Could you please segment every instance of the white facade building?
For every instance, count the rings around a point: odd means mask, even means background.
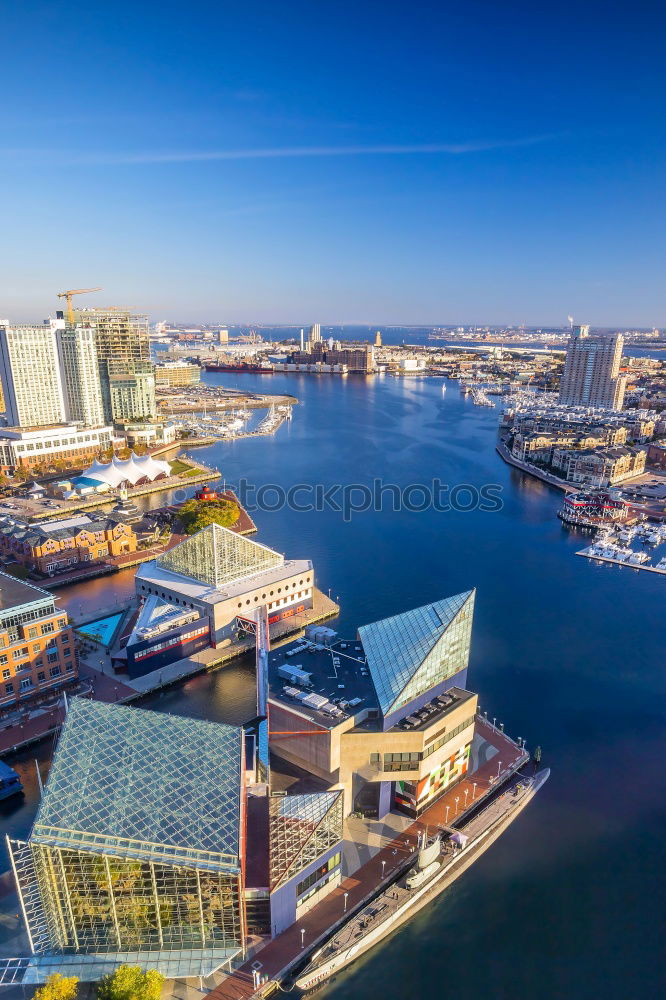
[[[7,424],[12,427],[39,427],[65,423],[65,398],[61,379],[56,334],[59,321],[52,321],[41,326],[31,325],[0,326],[0,375],[5,402]]]
[[[104,422],[104,417],[96,345],[95,332],[93,327],[76,326],[58,330],[57,337],[61,379],[65,392],[66,419],[92,427],[101,426]]]
[[[114,442],[112,426],[85,428],[72,424],[61,423],[47,427],[17,428],[0,428],[0,470],[5,471],[21,466],[47,465],[55,459],[62,460],[71,467],[80,466],[94,457],[98,452],[108,450]]]

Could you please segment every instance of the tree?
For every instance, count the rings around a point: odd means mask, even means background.
[[[65,977],[58,973],[53,973],[46,981],[44,985],[35,992],[33,1000],[75,1000],[77,992],[78,977],[74,976],[70,977]]]
[[[186,533],[190,536],[213,522],[225,527],[229,527],[237,521],[240,513],[238,506],[234,502],[224,498],[202,501],[192,498],[183,505],[178,515]]]
[[[97,992],[98,1000],[159,1000],[165,977],[156,970],[149,970],[145,973],[138,967],[122,965],[113,972],[100,980]]]
[[[13,476],[15,480],[21,481],[25,481],[29,476],[29,471],[23,466],[19,465],[15,467]]]

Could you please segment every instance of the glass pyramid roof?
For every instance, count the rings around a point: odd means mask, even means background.
[[[306,868],[343,839],[342,790],[321,792],[274,797],[270,798],[270,867],[271,889],[274,889]]]
[[[166,570],[186,576],[216,588],[223,587],[247,576],[282,566],[285,558],[271,549],[216,524],[211,524],[179,544],[156,560],[156,565]]]
[[[70,706],[43,797],[30,838],[31,842],[104,854],[217,870],[237,870],[239,863],[240,804],[242,772],[242,731],[235,727],[76,698]]]
[[[277,798],[278,806],[277,815],[282,818],[298,821],[313,828],[321,821],[339,796],[341,792],[335,791],[288,795]]]
[[[359,634],[382,712],[385,716],[466,666],[469,653],[471,621],[475,591],[469,591],[359,628]],[[451,643],[447,642],[449,630],[469,601],[469,615],[464,615],[465,627],[462,635],[450,633]]]

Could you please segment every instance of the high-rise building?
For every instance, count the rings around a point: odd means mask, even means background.
[[[78,326],[58,330],[57,337],[61,379],[64,388],[66,416],[67,420],[91,427],[101,426],[104,422],[104,416],[94,328]]]
[[[150,386],[146,376],[145,364],[150,364],[149,326],[147,316],[133,313],[126,309],[118,308],[74,310],[74,323],[94,327],[104,415],[106,421],[127,419],[136,420],[156,412],[153,380],[152,399],[143,398],[145,393],[150,393]],[[128,382],[121,406],[114,412],[111,389],[112,369],[114,365],[122,368],[115,367],[115,375],[122,374]],[[133,398],[141,412],[127,412],[132,406]],[[128,384],[135,378],[134,389]]]
[[[585,405],[608,408],[617,410],[621,409],[624,401],[625,379],[619,375],[624,339],[620,333],[613,336],[589,335],[589,325],[572,327],[559,394],[559,402],[569,405]]]
[[[65,419],[65,400],[60,373],[55,321],[40,326],[26,325],[0,326],[0,375],[5,403],[6,420],[10,427],[37,427],[63,423]]]
[[[133,361],[109,361],[104,363],[108,387],[111,416],[112,421],[148,421],[156,419],[155,379],[153,365],[148,361]]]
[[[126,309],[106,308],[108,309],[90,308],[74,310],[74,323],[86,326],[94,326],[96,333],[96,347],[99,361],[116,360],[128,361],[133,360],[150,361],[149,326],[147,316],[133,313]]]
[[[313,324],[309,329],[308,340],[309,350],[312,350],[312,346],[316,343],[321,342],[321,331],[320,324]]]

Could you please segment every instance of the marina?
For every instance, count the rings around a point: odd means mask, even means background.
[[[265,415],[251,426],[253,411],[245,409],[228,411],[224,418],[210,416],[206,411],[187,415],[183,421],[183,430],[191,436],[199,435],[204,438],[207,445],[220,440],[236,440],[249,437],[257,437],[274,434],[284,422],[292,419],[292,404],[270,404]],[[196,436],[191,443],[196,444]]]
[[[575,554],[596,561],[618,565],[662,575],[666,574],[666,525],[644,522],[630,524],[600,527],[594,543],[579,551]]]

